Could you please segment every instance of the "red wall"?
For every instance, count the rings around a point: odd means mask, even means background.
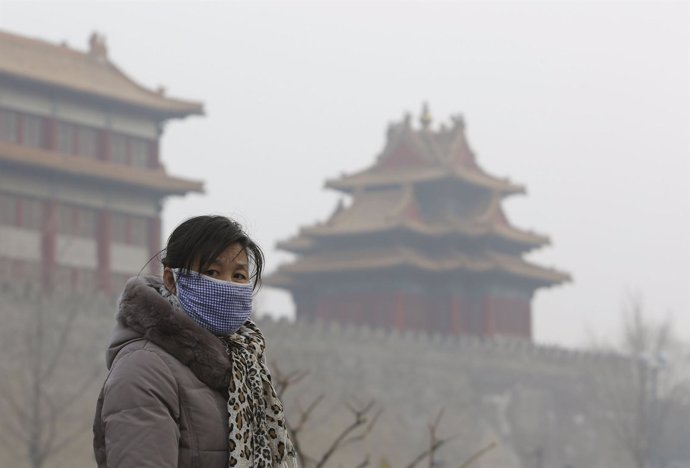
[[[352,293],[334,293],[322,295],[317,298],[304,293],[296,295],[297,316],[301,318],[331,320],[346,323],[362,324],[401,331],[414,330],[456,335],[463,334],[471,334],[483,336],[502,335],[517,336],[531,338],[531,323],[530,300],[526,298],[507,297],[496,294],[464,297],[460,295],[439,295],[399,290],[395,291],[367,292],[358,294]]]

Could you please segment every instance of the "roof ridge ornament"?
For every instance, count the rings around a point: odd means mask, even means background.
[[[422,110],[419,119],[420,124],[423,130],[428,130],[433,120],[430,112],[428,103],[424,102],[422,106]]]
[[[453,124],[453,128],[459,130],[463,131],[466,129],[466,125],[464,117],[462,113],[460,113],[455,115],[451,116],[451,120]]]
[[[412,128],[411,127],[412,116],[411,115],[409,112],[406,112],[403,117],[403,128],[408,129]]]
[[[89,48],[88,55],[100,63],[104,63],[107,62],[108,54],[105,36],[95,31],[89,36]]]

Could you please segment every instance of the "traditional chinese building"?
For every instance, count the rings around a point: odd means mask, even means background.
[[[137,273],[160,248],[161,226],[161,203],[166,197],[202,191],[202,183],[168,175],[161,161],[159,147],[163,125],[168,120],[203,114],[202,103],[167,98],[162,90],[152,91],[134,82],[109,60],[104,39],[95,33],[91,38],[87,52],[0,31],[0,281],[29,281],[48,287],[68,287],[85,290],[98,289],[107,292],[120,287],[126,277]]]
[[[420,330],[453,334],[466,333],[487,336],[500,334],[532,337],[531,301],[535,290],[569,281],[567,274],[533,264],[523,259],[524,254],[549,243],[548,237],[512,226],[500,206],[505,197],[526,192],[522,186],[486,173],[478,164],[466,138],[462,117],[453,118],[451,126],[433,130],[429,113],[425,107],[418,129],[413,127],[410,116],[388,128],[386,146],[371,168],[327,182],[326,186],[350,197],[349,203],[341,202],[326,222],[301,229],[297,235],[278,244],[278,248],[297,254],[296,260],[279,268],[267,281],[268,285],[287,289],[295,300],[297,319],[325,319],[406,330]]]

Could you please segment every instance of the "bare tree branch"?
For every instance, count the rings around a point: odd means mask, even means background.
[[[15,417],[18,421],[23,422],[27,420],[28,414],[17,402],[10,391],[7,390],[4,385],[0,385],[0,395],[5,402],[7,403],[14,414]],[[0,419],[0,423],[2,423],[6,420],[4,418]]]
[[[288,389],[303,380],[309,373],[309,371],[295,371],[285,375],[275,363],[272,365],[273,369],[273,380],[275,385],[276,393],[282,397]]]
[[[453,438],[438,439],[437,434],[438,427],[445,412],[445,408],[442,408],[434,421],[428,424],[429,438],[429,448],[422,452],[407,465],[406,468],[413,468],[427,458],[429,459],[429,467],[433,466],[435,454],[439,449]]]
[[[347,406],[353,414],[355,419],[352,423],[341,431],[332,442],[329,447],[324,453],[319,461],[316,465],[316,468],[320,468],[323,467],[336,451],[342,448],[343,442],[347,440],[351,433],[367,423],[367,415],[374,405],[374,401],[371,401],[362,408],[356,408],[349,404]]]
[[[445,444],[448,440],[437,440],[433,445],[424,451],[419,454],[410,464],[406,465],[406,468],[413,468],[430,455],[433,451],[437,450]]]
[[[494,449],[498,445],[494,442],[491,442],[488,446],[484,447],[461,464],[459,468],[468,468],[472,464],[483,456],[490,451]]]
[[[359,464],[354,468],[365,468],[369,466],[370,462],[370,457],[368,454],[365,459]]]
[[[71,390],[71,394],[57,405],[56,414],[61,415],[76,403],[83,395],[85,390],[89,388],[99,376],[101,371],[99,367],[94,366],[90,373],[86,375],[82,381],[75,387]]]
[[[678,371],[678,363],[669,362],[669,356],[676,354],[677,343],[673,333],[673,323],[668,319],[660,323],[651,322],[645,316],[643,301],[639,293],[629,293],[625,298],[622,311],[623,321],[623,330],[619,348],[621,352],[620,358],[621,365],[600,381],[598,391],[602,405],[606,407],[612,432],[618,440],[622,448],[628,452],[636,467],[643,468],[658,459],[661,454],[660,444],[674,403],[677,399],[677,388],[687,382],[688,376]]]
[[[61,328],[60,334],[57,341],[57,348],[53,351],[52,356],[42,375],[42,380],[47,381],[52,377],[65,350],[69,341],[69,335],[73,330],[72,325],[80,311],[81,307],[72,307],[68,312],[65,320]]]
[[[72,358],[68,364],[67,357],[76,341],[70,339],[80,324],[79,315],[84,309],[82,300],[74,297],[59,297],[52,293],[37,294],[32,291],[18,292],[14,290],[2,292],[2,300],[18,312],[13,316],[4,316],[14,324],[7,333],[19,334],[16,339],[10,334],[8,338],[13,339],[22,351],[15,356],[3,356],[8,369],[12,369],[9,378],[0,383],[1,410],[5,417],[0,417],[3,434],[17,440],[13,441],[3,436],[0,441],[4,446],[21,447],[31,468],[43,468],[46,460],[65,449],[71,441],[83,435],[88,425],[80,424],[70,431],[67,415],[100,373],[95,367],[74,367]]]

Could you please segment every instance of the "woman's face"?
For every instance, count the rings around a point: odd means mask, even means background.
[[[196,259],[191,269],[204,275],[223,281],[242,283],[249,283],[250,279],[249,274],[249,265],[248,256],[241,244],[237,243],[229,246],[224,250],[214,259],[210,263],[203,271],[200,271],[199,259]],[[167,289],[176,295],[176,289],[173,272],[171,268],[167,267],[164,270],[164,283]]]

